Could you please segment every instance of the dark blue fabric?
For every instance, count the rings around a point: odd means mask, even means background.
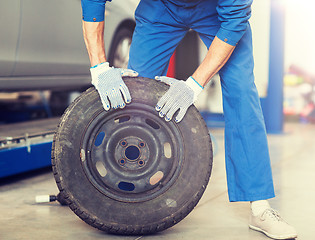
[[[233,201],[250,201],[266,199],[274,197],[274,189],[265,127],[258,94],[254,81],[253,68],[252,37],[250,25],[247,21],[240,23],[239,19],[235,17],[237,31],[233,31],[232,27],[234,18],[225,16],[227,22],[223,24],[222,18],[217,11],[220,1],[206,0],[200,1],[196,7],[192,8],[183,7],[170,1],[150,0],[142,0],[136,11],[136,26],[130,51],[130,58],[128,67],[138,72],[141,76],[153,78],[157,75],[166,75],[169,60],[179,42],[190,29],[195,30],[208,48],[211,44],[214,38],[221,32],[225,38],[238,43],[232,55],[220,72],[225,120],[225,154],[229,199]],[[227,0],[224,2],[247,2],[245,1],[231,1]],[[231,29],[223,29],[222,26],[228,27]]]
[[[225,120],[225,154],[228,188],[229,197],[230,201],[250,201],[266,199],[274,197],[274,190],[267,141],[266,132],[258,95],[254,81],[253,69],[254,65],[253,59],[251,30],[248,20],[251,14],[251,6],[252,0],[197,0],[193,1],[183,0],[141,0],[135,14],[136,26],[130,51],[130,58],[128,67],[138,72],[141,76],[153,78],[157,75],[166,75],[169,60],[179,42],[190,29],[195,30],[208,48],[210,46],[215,36],[236,47],[230,58],[220,72]],[[102,21],[104,17],[105,1],[82,0],[83,15],[85,21]]]
[[[218,33],[217,32],[217,37],[231,45],[235,46],[240,39],[244,34],[248,27],[248,21],[251,15],[251,5],[253,0],[218,0],[217,10],[219,19],[221,23],[221,27]]]
[[[99,22],[104,21],[105,5],[106,2],[109,1],[113,1],[111,0],[81,0],[82,12],[82,19],[87,22]]]
[[[173,9],[178,7],[184,9],[199,8],[205,1],[210,5],[216,5],[216,10],[218,14],[218,18],[221,23],[219,31],[217,33],[217,37],[231,45],[235,46],[240,39],[248,28],[248,20],[251,15],[251,5],[253,0],[212,0],[211,2],[203,0],[141,0],[144,2],[151,2],[149,5],[155,9],[148,9],[149,12],[154,11],[159,11],[159,9],[155,6],[159,6],[161,2],[165,5],[173,4]],[[83,20],[90,22],[99,22],[104,20],[105,3],[112,0],[81,0],[82,8]],[[192,14],[187,12],[188,16]],[[174,15],[175,19],[178,16]]]

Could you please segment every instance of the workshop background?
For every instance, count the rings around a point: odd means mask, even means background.
[[[91,227],[78,218],[67,206],[62,206],[56,201],[48,203],[36,203],[35,198],[40,195],[58,195],[58,190],[51,169],[50,153],[53,136],[61,115],[69,104],[90,86],[89,62],[82,35],[80,1],[72,0],[65,1],[16,0],[6,1],[0,0],[0,214],[0,239],[128,239],[251,239],[267,239],[263,234],[248,229],[249,203],[228,203],[224,157],[224,119],[219,76],[215,76],[207,86],[195,104],[206,122],[212,139],[214,159],[214,164],[209,184],[201,200],[192,213],[172,228],[151,236],[117,236],[109,235]],[[253,31],[253,37],[256,85],[260,95],[267,131],[276,195],[270,204],[281,213],[286,220],[297,229],[300,239],[305,240],[314,239],[315,208],[312,204],[315,200],[314,176],[315,166],[315,28],[315,2],[311,0],[256,0],[253,4],[251,23]],[[119,0],[114,0],[106,6],[106,25],[105,29],[107,55],[111,64],[117,67],[125,67],[128,61],[128,52],[135,23],[133,14],[139,0],[130,0],[120,4]],[[185,80],[201,62],[207,51],[196,33],[191,31],[186,36],[172,57],[167,75]],[[186,61],[188,55],[190,62]]]

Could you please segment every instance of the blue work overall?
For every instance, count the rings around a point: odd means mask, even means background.
[[[251,201],[267,199],[274,197],[274,191],[266,133],[263,117],[258,94],[254,81],[253,69],[254,65],[252,47],[252,35],[249,21],[251,0],[198,0],[192,1],[168,0],[141,0],[135,13],[136,25],[130,50],[129,68],[135,70],[142,76],[152,78],[161,75],[166,75],[169,60],[175,49],[186,33],[191,29],[197,32],[208,49],[215,36],[236,47],[233,53],[228,61],[219,72],[221,83],[225,124],[225,156],[229,201]],[[227,28],[231,27],[226,19],[230,18],[234,32]],[[247,8],[241,6],[245,1],[249,4]]]

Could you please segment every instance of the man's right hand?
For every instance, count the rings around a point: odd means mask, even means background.
[[[100,96],[104,108],[107,112],[111,107],[115,109],[120,108],[124,108],[126,104],[131,102],[131,96],[129,91],[126,85],[122,79],[122,76],[136,77],[138,74],[137,72],[127,69],[122,69],[111,67],[109,67],[109,62],[105,62],[90,68],[92,79],[92,83],[97,90]]]

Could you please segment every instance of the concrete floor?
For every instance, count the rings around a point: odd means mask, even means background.
[[[56,194],[58,191],[51,172],[47,170],[18,179],[3,181],[0,185],[0,240],[45,239],[67,240],[114,239],[142,240],[149,239],[155,240],[162,239],[185,239],[246,240],[252,240],[269,239],[262,234],[248,229],[249,203],[229,203],[227,194],[224,161],[223,129],[214,129],[210,131],[215,138],[215,149],[214,166],[210,182],[206,191],[196,208],[183,220],[172,228],[152,236],[117,236],[109,235],[91,227],[78,218],[68,207],[62,207],[58,203],[42,204],[34,204],[35,195],[50,194]],[[274,180],[277,197],[271,200],[272,206],[280,212],[285,220],[295,226],[299,234],[299,239],[306,240],[315,239],[315,209],[314,205],[315,199],[315,143],[314,139],[315,133],[315,125],[287,123],[283,134],[268,136],[272,161]]]

